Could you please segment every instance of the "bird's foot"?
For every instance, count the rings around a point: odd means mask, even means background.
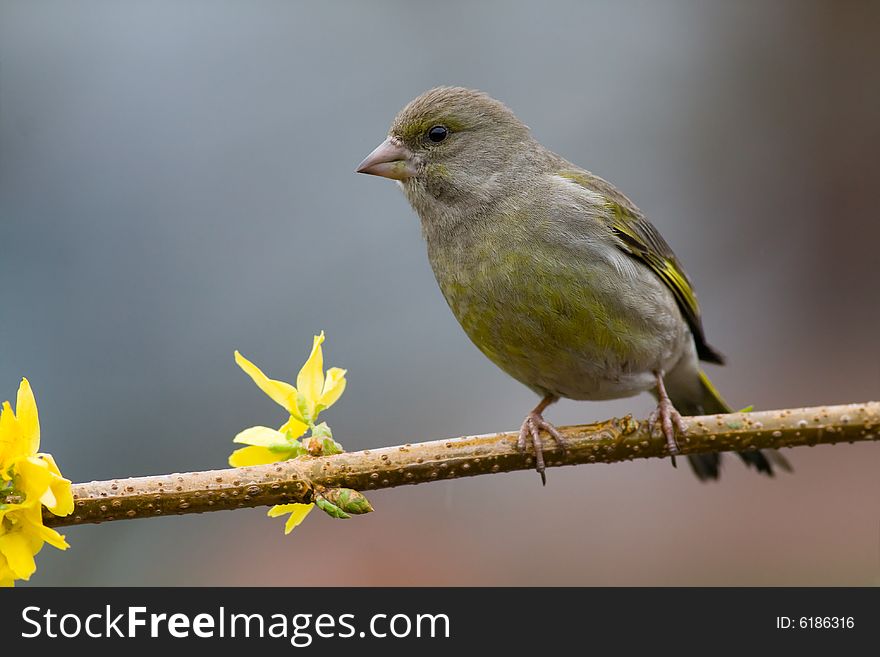
[[[686,431],[687,427],[680,414],[675,408],[672,403],[668,398],[661,398],[656,408],[650,415],[648,419],[648,427],[653,434],[658,428],[666,440],[667,448],[672,458],[673,465],[675,466],[675,456],[682,453],[676,440],[676,432],[683,433]]]
[[[653,434],[658,425],[666,439],[667,449],[670,454],[673,467],[676,467],[675,455],[682,453],[676,441],[676,430],[681,433],[685,432],[687,427],[680,414],[674,406],[665,388],[662,371],[655,371],[657,390],[658,405],[648,418],[648,428]]]
[[[527,444],[530,440],[535,450],[536,469],[542,480],[542,484],[546,486],[546,469],[543,452],[543,445],[540,433],[542,429],[552,437],[563,451],[566,449],[566,440],[554,425],[544,419],[541,412],[547,404],[543,403],[527,415],[521,426],[517,443],[518,449],[523,452],[527,449]]]

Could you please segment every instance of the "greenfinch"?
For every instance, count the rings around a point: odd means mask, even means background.
[[[397,180],[420,219],[431,267],[448,305],[470,339],[496,365],[542,398],[521,424],[518,448],[534,447],[536,468],[546,483],[541,431],[545,432],[564,449],[564,437],[542,414],[557,399],[609,400],[651,391],[659,402],[649,419],[652,429],[663,435],[672,460],[680,452],[675,435],[686,428],[681,415],[725,413],[731,411],[699,366],[699,361],[721,364],[724,357],[706,341],[694,288],[672,250],[635,204],[609,183],[543,147],[508,107],[484,93],[460,87],[437,87],[412,100],[395,118],[386,139],[359,166],[356,171]],[[694,471],[702,481],[719,478],[720,453],[688,456]],[[788,467],[776,452],[742,451],[743,462],[770,476],[773,464]]]

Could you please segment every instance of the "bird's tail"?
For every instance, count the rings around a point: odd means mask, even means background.
[[[678,398],[670,389],[670,398],[676,409],[683,415],[707,415],[719,413],[729,413],[733,411],[726,403],[706,375],[700,370],[700,388],[699,397],[695,398],[689,394],[686,398]],[[769,450],[740,452],[736,453],[746,464],[769,476],[774,476],[773,465],[790,472],[791,467],[785,458],[775,450]],[[721,453],[688,455],[688,459],[697,477],[703,481],[719,479]]]

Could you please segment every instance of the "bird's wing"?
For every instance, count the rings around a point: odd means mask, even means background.
[[[723,364],[725,357],[707,343],[703,330],[697,298],[692,284],[668,244],[653,226],[627,198],[606,181],[582,171],[563,171],[560,175],[602,196],[605,200],[610,231],[617,237],[619,248],[650,268],[672,292],[680,309],[692,332],[699,358],[708,362]]]

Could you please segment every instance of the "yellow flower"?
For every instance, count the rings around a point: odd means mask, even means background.
[[[36,569],[34,557],[46,542],[60,549],[66,549],[68,545],[59,533],[43,525],[42,505],[54,514],[61,516],[70,514],[74,507],[70,481],[62,477],[57,465],[50,454],[39,453],[40,433],[38,414],[34,397],[27,379],[23,379],[19,387],[16,404],[17,415],[8,402],[4,402],[0,411],[0,585],[11,586],[15,579],[28,579]]]
[[[235,356],[236,363],[251,377],[258,387],[290,414],[290,420],[280,430],[289,433],[294,433],[297,438],[316,422],[319,413],[333,405],[343,393],[346,383],[345,377],[346,371],[339,368],[330,368],[325,374],[323,370],[323,355],[321,347],[325,337],[322,331],[319,336],[314,336],[313,346],[310,356],[297,375],[297,388],[287,382],[270,379],[255,365],[236,351]]]
[[[343,393],[346,383],[345,377],[346,371],[339,368],[330,368],[325,374],[323,370],[323,355],[321,346],[325,338],[323,332],[314,337],[312,351],[297,376],[297,387],[283,381],[271,379],[259,368],[236,350],[235,361],[252,379],[260,389],[289,413],[289,420],[277,430],[262,426],[252,427],[241,432],[234,438],[233,442],[249,446],[233,451],[229,458],[229,464],[236,467],[271,463],[290,459],[307,453],[298,439],[310,428],[314,433],[317,427],[316,422],[320,412],[332,406]]]
[[[314,338],[311,353],[297,375],[296,387],[287,382],[271,379],[260,369],[236,350],[235,361],[252,379],[261,390],[288,412],[289,420],[277,430],[263,426],[251,427],[239,433],[232,442],[248,445],[234,451],[228,459],[230,466],[237,467],[265,464],[291,459],[309,453],[299,439],[309,430],[316,444],[326,454],[341,451],[341,447],[332,440],[332,435],[325,423],[316,424],[319,414],[334,404],[344,392],[346,384],[345,369],[331,368],[324,373],[322,347],[325,337],[322,332]],[[289,533],[300,524],[312,509],[314,504],[293,503],[273,506],[267,514],[272,517],[290,514],[285,526],[285,534]]]
[[[235,361],[272,400],[286,410],[290,417],[278,430],[267,427],[251,427],[238,434],[232,442],[247,445],[229,455],[229,465],[238,468],[248,465],[258,465],[291,459],[309,453],[298,439],[310,429],[317,445],[324,445],[324,453],[335,453],[343,449],[334,441],[326,423],[316,424],[319,414],[334,405],[345,390],[345,370],[333,366],[324,374],[324,354],[320,347],[324,341],[324,331],[312,341],[312,351],[296,378],[296,387],[287,382],[268,378],[260,368],[236,351]],[[284,533],[288,534],[303,521],[315,504],[277,504],[269,510],[269,517],[273,518],[290,513],[284,527]]]

